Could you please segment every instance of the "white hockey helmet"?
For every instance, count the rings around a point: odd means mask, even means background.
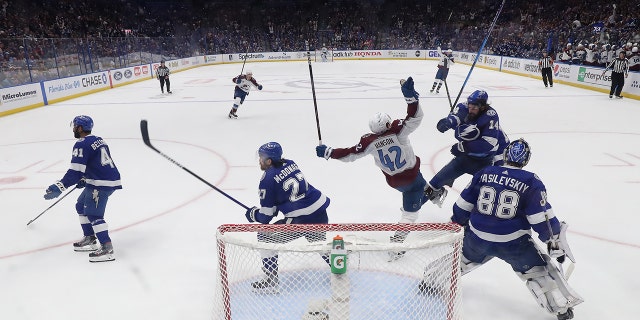
[[[379,134],[384,132],[388,129],[388,125],[390,125],[391,121],[391,119],[389,115],[385,113],[379,112],[377,112],[377,113],[373,115],[369,122],[369,126],[371,131],[376,134]]]
[[[248,75],[253,75],[252,71],[250,70],[246,70],[245,74]]]
[[[446,52],[447,53],[451,54],[452,52],[453,54],[453,50],[451,49],[447,49]]]

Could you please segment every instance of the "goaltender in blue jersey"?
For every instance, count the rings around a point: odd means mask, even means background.
[[[531,154],[528,143],[521,138],[510,143],[504,151],[504,166],[489,166],[477,172],[469,184],[461,193],[453,208],[452,222],[465,226],[461,262],[461,270],[463,275],[483,264],[495,257],[507,262],[521,279],[526,281],[526,285],[540,305],[560,320],[573,319],[573,307],[584,301],[568,284],[562,271],[553,259],[562,264],[566,257],[575,262],[566,238],[567,224],[559,221],[547,199],[547,192],[544,184],[535,173],[522,169],[529,161]],[[545,253],[535,245],[531,235],[532,228],[538,235],[539,240],[548,245]]]

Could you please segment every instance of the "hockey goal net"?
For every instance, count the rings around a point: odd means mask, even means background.
[[[461,319],[460,264],[463,230],[459,225],[447,223],[387,224],[370,223],[366,224],[326,224],[316,225],[273,224],[269,225],[251,224],[221,225],[216,232],[218,264],[214,319],[315,319],[319,320],[376,319]],[[332,241],[337,235],[343,238],[346,257],[346,272],[338,275],[330,266],[333,257]],[[403,235],[404,242],[389,241],[396,235]]]

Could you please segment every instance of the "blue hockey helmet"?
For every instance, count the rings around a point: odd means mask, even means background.
[[[85,132],[91,132],[93,127],[94,123],[91,117],[84,115],[79,115],[74,118],[72,122],[72,126],[76,127],[77,126],[81,126]]]
[[[530,159],[531,153],[529,145],[524,139],[520,138],[520,139],[510,142],[504,151],[504,161],[506,164],[522,168],[522,167],[526,166]]]
[[[258,150],[258,155],[263,158],[267,158],[272,160],[274,162],[280,162],[282,159],[282,152],[283,154],[282,148],[280,144],[276,142],[270,142],[263,144]]]
[[[477,90],[472,93],[472,94],[468,96],[467,100],[468,104],[472,104],[482,106],[487,105],[488,97],[488,93],[487,95],[486,91],[481,90]]]

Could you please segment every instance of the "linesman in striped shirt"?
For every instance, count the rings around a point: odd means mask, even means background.
[[[169,77],[170,71],[168,67],[166,67],[165,62],[164,60],[161,60],[161,65],[157,68],[156,73],[157,78],[160,82],[160,84],[161,92],[164,93],[164,85],[166,82],[167,93],[171,94]]]
[[[548,53],[545,51],[542,52],[543,56],[539,61],[538,65],[541,72],[544,85],[547,87],[550,85],[550,87],[553,87],[553,83],[552,72],[554,61],[552,57],[548,56]]]
[[[605,69],[602,74],[604,76],[606,72],[610,69],[612,70],[611,79],[611,87],[610,91],[609,98],[613,98],[614,93],[617,99],[622,99],[621,92],[624,86],[625,81],[624,78],[628,77],[629,65],[629,60],[624,56],[626,55],[624,51],[621,51],[618,55],[618,57],[614,59],[609,63]]]

